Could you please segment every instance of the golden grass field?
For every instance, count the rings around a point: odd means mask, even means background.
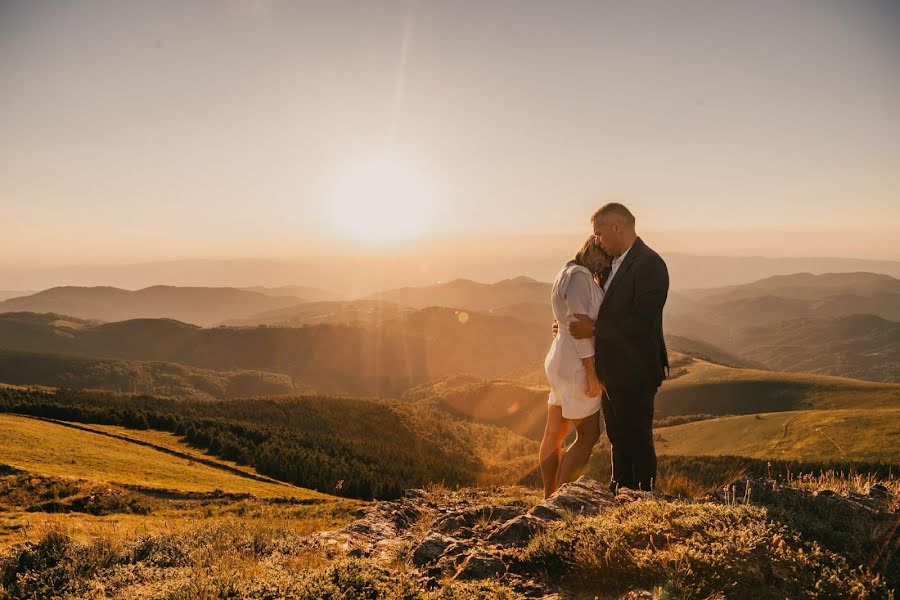
[[[52,477],[49,487],[72,485],[88,493],[123,487],[132,491],[152,510],[147,514],[117,513],[99,516],[80,512],[52,513],[30,510],[25,506],[4,506],[0,496],[0,546],[39,538],[49,531],[63,531],[77,539],[120,538],[151,533],[184,531],[229,519],[240,518],[251,527],[276,528],[302,535],[316,530],[338,527],[355,516],[364,502],[335,497],[291,485],[259,481],[194,461],[128,442],[54,423],[18,416],[0,414],[0,462],[30,474],[34,481]],[[231,467],[237,466],[206,455],[181,443],[172,434],[104,427],[108,431],[149,442]],[[186,495],[193,492],[208,493],[216,490],[230,494],[251,494],[251,497],[203,497],[191,499]],[[0,479],[0,490],[16,483]],[[238,467],[249,473],[256,473],[248,467]]]
[[[659,454],[696,455],[737,455],[765,459],[785,459],[815,461],[863,461],[900,463],[900,408],[794,411],[723,417],[656,429],[656,449]]]
[[[791,373],[729,367],[687,356],[681,373],[675,378],[664,383],[657,397],[657,409],[662,415],[676,414],[675,407],[681,415],[699,412],[745,414],[778,410],[868,408],[900,408],[900,384],[870,382],[840,377],[803,373]]]
[[[0,455],[4,464],[36,474],[186,492],[211,492],[217,490],[232,493],[247,493],[262,497],[331,498],[324,494],[285,484],[257,481],[203,464],[117,439],[30,418],[2,414],[0,418]],[[197,452],[182,444],[181,449],[186,452]]]

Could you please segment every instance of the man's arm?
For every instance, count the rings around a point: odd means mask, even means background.
[[[598,339],[619,340],[626,338],[644,337],[656,334],[655,325],[661,318],[669,287],[669,277],[665,263],[659,256],[647,256],[638,270],[634,270],[635,286],[634,308],[625,319],[599,318],[594,325],[594,334]]]

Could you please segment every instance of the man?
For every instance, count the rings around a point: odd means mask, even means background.
[[[577,339],[595,337],[597,375],[606,389],[602,399],[602,410],[608,437],[612,447],[612,473],[610,488],[625,487],[647,491],[652,490],[656,476],[656,456],[652,434],[655,393],[668,373],[668,359],[662,329],[662,315],[668,292],[669,278],[665,262],[636,235],[634,215],[622,204],[610,203],[599,209],[591,218],[595,242],[614,258],[608,275],[604,271],[601,282],[605,293],[596,322],[585,315],[578,315],[569,326],[570,333]]]

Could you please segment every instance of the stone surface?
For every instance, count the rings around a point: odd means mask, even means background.
[[[416,566],[421,566],[436,561],[446,550],[454,542],[453,538],[441,534],[437,532],[433,532],[428,534],[425,538],[416,548],[413,553],[412,560]]]
[[[574,482],[563,485],[553,496],[531,507],[517,503],[491,504],[492,499],[504,492],[499,488],[446,492],[436,495],[423,490],[408,490],[401,500],[375,503],[362,517],[340,530],[311,535],[311,540],[332,552],[367,557],[388,564],[399,559],[410,561],[422,580],[435,587],[448,578],[471,580],[496,577],[526,598],[572,598],[539,566],[520,562],[521,548],[554,523],[573,516],[592,516],[625,503],[672,497],[620,488],[615,495],[604,485],[585,476]],[[772,480],[740,480],[731,485],[727,493],[722,488],[709,495],[709,502],[754,503],[754,494],[777,494],[786,496],[788,501],[814,501],[829,506],[830,510],[846,511],[849,519],[860,511],[887,511],[894,495],[885,486],[873,486],[864,494],[854,492],[840,493],[828,489],[817,492],[785,487]],[[620,600],[636,600],[654,597],[650,591],[638,589],[621,596]]]
[[[460,580],[483,579],[497,576],[506,572],[506,565],[500,556],[496,554],[483,549],[476,549],[468,555],[467,555],[453,578]]]

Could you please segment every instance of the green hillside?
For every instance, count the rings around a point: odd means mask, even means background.
[[[194,398],[202,400],[221,399],[258,395],[279,395],[310,391],[284,374],[250,370],[216,371],[160,361],[130,361],[61,354],[48,354],[18,351],[0,350],[0,381],[15,384],[102,390],[121,392]]]
[[[679,377],[664,383],[656,399],[656,411],[659,416],[706,413],[715,414],[741,414],[808,409],[864,408],[900,408],[900,384],[878,383],[831,376],[796,373],[786,373],[726,367],[691,357]]]
[[[677,352],[670,352],[672,379],[665,381],[655,398],[656,418],[661,419],[681,415],[727,415],[812,409],[900,408],[900,385],[878,383],[826,376],[765,371],[724,366]],[[546,414],[547,385],[542,366],[513,373],[505,380],[488,380],[461,376],[448,378],[412,389],[402,396],[405,400],[415,402],[433,402],[442,409],[461,417],[506,428],[532,439],[541,440]]]
[[[240,475],[226,465],[205,458],[203,462],[93,432],[26,417],[0,414],[0,453],[4,464],[31,473],[44,476],[77,478],[92,481],[184,492],[209,492],[219,490],[230,493],[248,493],[263,497],[327,498],[317,492],[275,482],[268,482]],[[174,445],[169,448],[174,452],[191,449]]]
[[[793,411],[724,417],[656,429],[656,449],[659,454],[690,455],[734,455],[765,459],[812,461],[846,461],[881,462],[900,464],[900,408],[888,409],[868,409]]]
[[[299,486],[348,497],[363,498],[399,496],[406,489],[434,482],[456,485],[517,481],[536,467],[537,443],[501,428],[459,420],[431,405],[361,398],[305,396],[200,402],[168,398],[66,390],[46,391],[0,388],[0,412],[34,415],[73,422],[172,432],[190,445],[208,451],[211,455],[251,467],[267,476]]]

